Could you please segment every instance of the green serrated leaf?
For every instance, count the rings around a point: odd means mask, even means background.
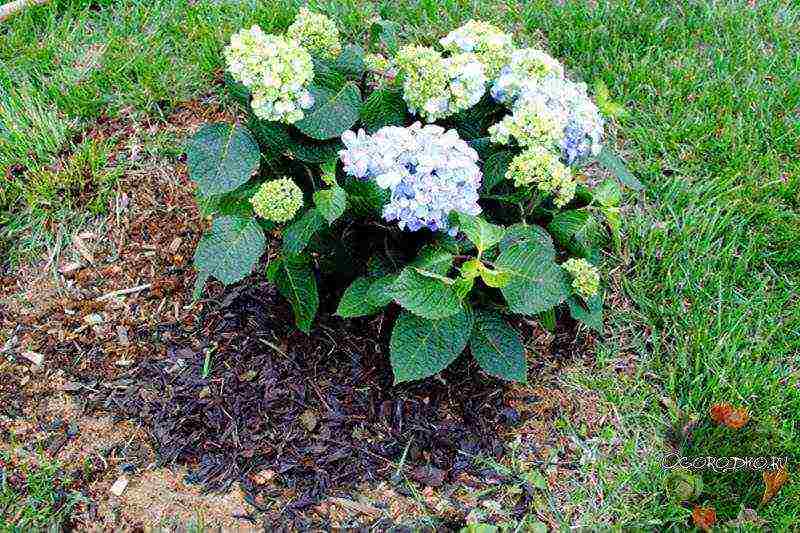
[[[307,246],[311,238],[324,227],[325,219],[317,209],[313,208],[308,210],[298,219],[284,230],[283,235],[283,250],[286,255],[296,255],[301,253]]]
[[[603,333],[603,298],[602,293],[598,292],[599,293],[585,301],[577,296],[570,296],[567,300],[571,316],[576,320],[586,325],[599,333]]]
[[[481,137],[466,141],[468,145],[474,149],[478,153],[480,160],[485,161],[493,154],[497,151],[498,145],[492,143],[490,137]]]
[[[370,304],[381,309],[393,301],[393,287],[399,275],[397,274],[389,274],[373,279],[369,288],[367,295],[368,300]]]
[[[569,251],[575,254],[590,260],[596,259],[602,246],[606,241],[607,235],[604,229],[592,213],[585,209],[577,209],[558,212],[548,225],[548,229],[558,243]]]
[[[367,217],[376,215],[380,216],[384,205],[388,202],[390,193],[387,189],[382,189],[372,180],[366,181],[348,177],[342,180],[342,186],[347,193],[348,205],[352,214],[358,217]]]
[[[622,194],[618,182],[611,180],[605,180],[591,191],[593,197],[601,206],[608,207],[615,207],[620,205]]]
[[[315,106],[307,112],[306,117],[295,123],[295,127],[306,135],[317,140],[325,140],[340,137],[342,133],[352,127],[358,119],[361,107],[361,95],[356,83],[348,82],[340,89],[333,93],[324,88],[313,86],[311,90],[315,97]]]
[[[225,86],[230,97],[245,109],[249,109],[250,105],[250,100],[251,94],[248,88],[240,82],[236,81],[230,73],[226,71],[224,75],[224,80]]]
[[[503,379],[525,383],[527,379],[527,364],[523,344],[517,332],[507,324],[501,315],[494,311],[482,310],[476,312],[472,335],[470,341],[470,350],[481,368],[489,374]]]
[[[279,122],[267,121],[258,118],[251,114],[248,120],[248,127],[255,138],[265,158],[270,159],[277,158],[288,150],[293,144],[293,140],[287,127]]]
[[[308,163],[323,163],[338,157],[338,153],[344,146],[339,139],[333,139],[326,141],[317,141],[306,137],[301,140],[293,140],[287,151],[287,154],[301,161]]]
[[[318,57],[312,57],[314,72],[313,85],[319,87],[324,88],[330,91],[338,91],[347,81],[345,77],[336,67],[335,63]]]
[[[211,229],[199,242],[194,258],[195,266],[203,277],[213,276],[224,284],[228,285],[239,281],[251,273],[255,265],[265,250],[266,240],[264,235],[255,219],[232,216],[224,216],[215,219],[212,223]]]
[[[462,353],[468,342],[473,326],[473,314],[469,307],[465,307],[455,315],[440,320],[429,320],[405,311],[400,314],[394,326],[390,342],[390,358],[395,378],[395,384],[424,378],[440,372],[450,364]]]
[[[365,70],[364,57],[364,50],[359,45],[351,45],[345,46],[335,63],[335,68],[340,72],[350,77],[357,79],[361,78]]]
[[[348,318],[371,315],[379,312],[383,308],[371,304],[368,296],[373,280],[367,277],[359,277],[347,288],[341,299],[337,309],[336,314],[344,318]]]
[[[313,196],[315,204],[317,209],[327,221],[329,225],[342,216],[346,208],[347,202],[347,194],[342,188],[337,185],[328,189],[324,189],[316,191]]]
[[[450,284],[422,273],[413,267],[407,267],[402,271],[393,285],[392,292],[395,301],[404,308],[422,317],[430,319],[438,319],[453,315],[459,312],[462,308],[460,300]]]
[[[453,289],[460,300],[464,300],[468,296],[472,289],[474,285],[474,278],[464,277],[459,277],[454,281],[453,285]]]
[[[491,269],[482,264],[480,272],[481,278],[487,286],[494,288],[503,288],[511,281],[512,277],[510,273],[502,270]]]
[[[481,193],[488,193],[501,182],[506,179],[506,174],[511,162],[514,157],[514,153],[508,150],[505,150],[491,154],[485,161],[483,167],[483,181],[481,187]]]
[[[536,225],[531,225],[520,223],[507,227],[504,236],[500,243],[499,247],[501,252],[505,250],[512,245],[522,242],[530,242],[544,249],[550,257],[555,257],[555,248],[551,237],[543,227]]]
[[[318,309],[319,299],[316,278],[308,258],[301,256],[292,256],[279,259],[275,268],[273,276],[274,281],[279,291],[291,304],[298,329],[308,334]]]
[[[488,222],[481,217],[458,213],[458,218],[459,228],[477,248],[480,254],[497,244],[503,237],[506,229],[501,226],[495,225]]]
[[[560,266],[555,263],[553,251],[547,247],[530,240],[521,240],[507,247],[498,257],[495,262],[496,267],[510,274],[511,280],[501,290],[511,311],[519,314],[534,315],[561,303],[571,294],[570,277]]]
[[[597,161],[604,167],[617,177],[622,184],[636,191],[640,191],[644,189],[643,185],[627,168],[624,162],[605,145],[597,156]]]
[[[360,112],[360,119],[367,132],[371,134],[383,127],[390,125],[401,126],[405,123],[408,112],[406,104],[400,92],[386,89],[379,89],[374,91],[366,98]]]
[[[250,133],[246,128],[236,125],[216,123],[202,126],[194,136],[187,147],[187,161],[190,178],[197,183],[201,192],[206,195],[216,195],[231,191],[246,183],[258,168],[260,157],[258,146]]]
[[[398,41],[399,25],[395,22],[384,20],[378,20],[373,23],[370,29],[371,42],[374,44],[380,44],[390,57],[394,57],[399,49]]]
[[[423,270],[431,271],[441,276],[446,276],[452,266],[454,259],[453,254],[433,244],[430,244],[423,247],[419,252],[416,258],[411,265]]]

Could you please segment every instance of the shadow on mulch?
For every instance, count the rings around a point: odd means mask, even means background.
[[[462,473],[478,472],[473,456],[501,457],[504,447],[501,437],[520,418],[504,399],[507,385],[480,373],[469,358],[462,357],[438,378],[393,387],[387,351],[389,323],[383,316],[347,321],[321,314],[311,337],[295,330],[289,308],[268,283],[251,280],[222,294],[222,301],[207,306],[198,331],[168,334],[171,340],[166,358],[147,360],[131,373],[132,386],[113,390],[102,402],[106,407],[143,422],[149,428],[162,462],[189,464],[191,480],[211,490],[224,490],[239,480],[253,505],[260,510],[274,497],[289,501],[286,511],[302,511],[330,496],[363,482],[396,479],[400,470],[422,484],[436,486],[456,480]],[[260,474],[270,469],[280,483],[273,485],[259,480]]]

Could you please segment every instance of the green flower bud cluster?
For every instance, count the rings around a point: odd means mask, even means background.
[[[302,192],[295,182],[285,177],[263,183],[259,189],[250,200],[256,214],[264,219],[280,223],[286,222],[292,219],[303,204],[303,196]]]
[[[296,122],[304,117],[303,109],[309,109],[315,100],[307,88],[314,76],[313,66],[310,54],[296,42],[276,35],[266,34],[256,25],[248,30],[243,29],[231,37],[231,43],[223,50],[228,70],[236,80],[247,86],[252,95],[251,106],[257,117],[271,121],[282,121],[289,124]]]
[[[511,36],[493,25],[482,21],[470,20],[459,28],[451,32],[445,37],[441,39],[440,43],[445,50],[453,54],[464,52],[470,52],[475,54],[478,60],[484,66],[485,74],[490,78],[495,78],[503,66],[510,62],[514,48]]]
[[[598,293],[600,280],[598,269],[582,258],[573,258],[566,261],[561,265],[573,278],[572,286],[577,294],[586,299],[590,298]]]
[[[507,115],[498,123],[490,127],[488,131],[492,142],[499,144],[510,144],[512,136],[519,145],[525,147],[535,145],[554,146],[563,135],[563,122],[560,117],[551,110],[542,99],[530,99],[520,104],[511,115]]]
[[[294,40],[313,54],[325,59],[334,59],[340,55],[342,48],[339,38],[339,32],[334,22],[325,15],[312,12],[305,8],[301,8],[295,20],[287,31],[287,37]]]
[[[541,146],[531,146],[513,159],[506,174],[506,179],[512,180],[517,188],[533,184],[542,192],[555,195],[554,203],[559,207],[563,207],[573,199],[577,185],[569,168],[560,161],[557,155]]]
[[[428,123],[451,115],[477,104],[485,92],[487,80],[481,64],[473,54],[459,54],[446,58],[432,48],[419,46],[405,46],[400,50],[396,60],[399,70],[403,77],[403,96],[411,112],[419,115]]]

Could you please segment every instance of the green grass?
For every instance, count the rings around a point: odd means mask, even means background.
[[[429,43],[470,16],[491,20],[516,33],[518,43],[543,43],[576,76],[590,83],[601,79],[630,113],[612,128],[617,146],[648,190],[626,209],[622,253],[605,261],[624,304],[609,310],[610,332],[598,350],[596,362],[563,377],[566,386],[600,393],[603,407],[618,422],[605,433],[588,437],[566,420],[561,431],[594,451],[557,515],[565,526],[683,527],[691,507],[666,501],[661,485],[666,474],[659,466],[662,452],[675,447],[685,454],[733,454],[755,449],[794,457],[794,478],[800,453],[800,251],[800,74],[800,6],[787,0],[758,2],[711,0],[661,2],[640,0],[548,2],[388,1],[368,3],[349,0],[311,3],[336,18],[347,35],[362,39],[369,19],[377,14],[400,22],[405,39]],[[196,2],[155,0],[147,2],[101,3],[95,10],[86,2],[66,2],[30,9],[0,29],[0,139],[0,166],[17,160],[34,174],[52,164],[58,153],[78,150],[70,138],[102,114],[134,120],[141,116],[164,117],[174,105],[214,90],[209,84],[221,70],[220,48],[231,31],[258,21],[266,31],[289,24],[294,7],[278,2]],[[741,506],[752,507],[779,531],[800,522],[800,484],[792,480],[770,504],[760,506],[761,474],[746,472],[722,476],[704,472],[705,490],[696,503],[715,505],[721,522],[736,517]],[[721,400],[748,407],[753,415],[752,428],[735,435],[708,422],[708,406]],[[6,200],[6,219],[23,234],[35,203],[20,194]],[[689,439],[679,438],[686,420],[697,419]],[[633,368],[627,376],[614,370],[621,361]]]
[[[0,470],[0,532],[17,532],[48,529],[60,530],[69,519],[75,506],[86,498],[79,493],[69,489],[70,479],[63,474],[58,463],[48,459],[43,455],[39,454],[33,464],[23,464],[15,468],[8,468],[11,457],[4,453],[0,457],[4,462],[5,469]]]

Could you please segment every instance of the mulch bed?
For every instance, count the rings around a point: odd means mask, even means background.
[[[172,333],[165,357],[147,360],[124,378],[129,386],[107,390],[94,401],[123,415],[139,419],[149,427],[162,461],[191,464],[191,478],[212,490],[225,490],[235,481],[241,482],[255,508],[262,508],[265,501],[278,496],[287,502],[285,512],[302,511],[363,482],[375,482],[403,475],[424,485],[438,486],[458,480],[462,473],[481,474],[472,458],[479,455],[501,457],[504,448],[501,437],[520,416],[507,403],[504,384],[480,373],[468,358],[462,358],[440,377],[394,387],[386,349],[389,323],[382,317],[346,321],[324,314],[310,337],[294,330],[290,310],[272,286],[256,278],[223,293],[220,301],[208,306],[197,330]],[[263,471],[277,477],[279,489],[262,483]]]

